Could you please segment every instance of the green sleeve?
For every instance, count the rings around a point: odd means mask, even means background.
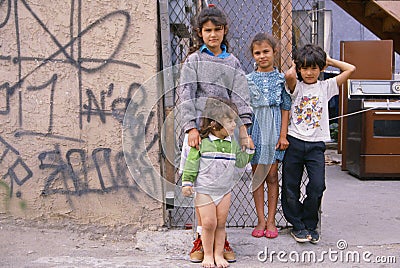
[[[254,154],[249,154],[245,151],[242,151],[240,147],[237,143],[235,143],[236,161],[235,166],[241,168],[245,167],[251,160]]]
[[[187,157],[184,168],[182,177],[182,181],[187,181],[194,182],[197,177],[199,168],[200,158],[200,151],[195,148],[191,148]]]

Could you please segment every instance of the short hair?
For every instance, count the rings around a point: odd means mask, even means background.
[[[296,70],[299,72],[300,68],[307,67],[311,67],[318,66],[322,71],[326,64],[326,60],[327,56],[325,52],[321,47],[314,44],[308,44],[297,50],[294,59],[294,61],[296,65]]]

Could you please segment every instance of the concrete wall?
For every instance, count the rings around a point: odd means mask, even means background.
[[[156,102],[159,93],[153,89],[146,90],[142,87],[157,71],[157,1],[106,0],[88,1],[74,0],[48,1],[10,0],[1,2],[0,16],[0,213],[8,213],[17,218],[40,220],[58,220],[66,218],[78,223],[93,223],[107,225],[122,223],[138,226],[163,225],[163,207],[158,196],[152,196],[145,192],[133,177],[150,180],[158,195],[162,186],[158,178],[159,162],[157,109]],[[132,97],[129,107],[130,118],[124,122],[125,109]],[[124,131],[129,134],[125,148],[123,136]],[[129,170],[125,158],[129,159]]]

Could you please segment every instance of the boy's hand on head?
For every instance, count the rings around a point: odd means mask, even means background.
[[[296,85],[297,79],[296,65],[295,64],[293,60],[291,68],[286,71],[285,74],[285,80],[288,88],[291,93],[293,93],[294,90]]]
[[[325,67],[331,66],[332,64],[332,58],[328,55],[327,54],[326,61],[326,66]]]
[[[340,86],[346,82],[350,77],[352,73],[356,70],[356,67],[353,65],[349,63],[331,58],[327,56],[327,65],[329,62],[329,66],[340,69],[341,73],[335,77],[336,79],[337,85]]]

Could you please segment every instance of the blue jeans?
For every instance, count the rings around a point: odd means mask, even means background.
[[[326,147],[324,142],[309,142],[298,139],[288,135],[289,146],[286,151],[283,161],[282,178],[282,187],[281,202],[284,215],[287,221],[292,224],[294,230],[298,230],[307,229],[312,230],[316,229],[319,219],[318,213],[321,203],[322,196],[325,189],[325,158],[324,154]],[[303,202],[300,202],[301,183],[304,169],[305,166],[309,180],[306,186],[306,197]]]

